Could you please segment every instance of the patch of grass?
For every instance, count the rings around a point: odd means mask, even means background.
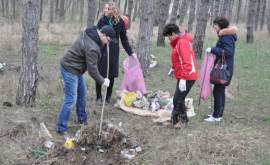
[[[270,122],[270,117],[265,117],[263,120],[263,121]]]
[[[64,54],[67,48],[65,46],[53,45],[41,45],[39,48],[39,56],[41,59],[51,61],[60,60],[60,59]]]

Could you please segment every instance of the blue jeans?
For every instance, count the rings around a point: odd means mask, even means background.
[[[59,116],[58,123],[58,127],[57,131],[59,132],[63,132],[68,130],[68,123],[70,116],[71,111],[75,103],[76,103],[76,107],[77,121],[80,122],[87,121],[87,115],[85,109],[86,105],[87,93],[87,89],[84,77],[83,75],[78,76],[69,72],[66,70],[60,65],[60,69],[62,76],[64,80],[65,90],[65,96],[61,111]]]
[[[220,85],[214,85],[213,93],[214,99],[214,110],[213,117],[218,118],[218,117],[222,117],[223,115],[225,104],[225,90],[226,86]]]

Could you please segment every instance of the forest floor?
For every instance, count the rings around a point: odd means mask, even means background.
[[[57,122],[64,96],[64,91],[59,69],[59,61],[69,46],[41,45],[39,49],[39,55],[38,70],[40,75],[36,97],[36,105],[28,109],[15,105],[17,87],[20,73],[21,57],[20,53],[12,51],[2,51],[0,55],[0,63],[6,62],[6,70],[0,73],[0,160],[0,164],[154,164],[266,164],[270,163],[270,133],[269,90],[270,73],[269,62],[269,51],[270,39],[255,40],[254,45],[246,45],[244,39],[240,38],[237,44],[235,60],[235,74],[231,85],[226,90],[226,107],[223,119],[220,123],[204,123],[204,118],[212,112],[210,99],[206,102],[201,102],[201,107],[198,106],[199,96],[199,81],[197,81],[187,97],[193,98],[196,116],[190,118],[188,127],[177,130],[154,123],[150,117],[144,117],[125,112],[114,106],[106,104],[104,111],[104,122],[102,130],[102,146],[96,145],[99,128],[101,111],[102,107],[96,104],[95,84],[89,75],[85,74],[88,87],[87,110],[89,126],[76,124],[76,116],[75,107],[72,111],[69,122],[69,134],[74,136],[78,130],[82,130],[82,134],[79,140],[73,142],[73,147],[69,149],[62,147],[66,140],[57,134]],[[158,63],[151,71],[151,76],[144,79],[148,90],[155,91],[168,91],[172,97],[175,88],[176,80],[167,76],[170,66],[170,56],[171,48],[166,40],[166,47],[156,47],[153,42],[153,52]],[[54,149],[47,149],[44,144],[46,140],[43,135],[39,124],[43,122],[52,135],[50,141],[54,143]],[[113,98],[116,102],[117,98],[115,91],[119,89],[123,76],[122,62],[126,56],[124,51],[121,51],[120,66],[120,74],[115,83]],[[217,38],[210,37],[206,39],[204,47],[213,46]],[[41,156],[30,151],[29,149],[46,151],[49,153]],[[199,71],[203,59],[197,59],[198,69]],[[124,157],[124,153],[135,155],[131,159]],[[143,149],[137,153],[136,149]]]

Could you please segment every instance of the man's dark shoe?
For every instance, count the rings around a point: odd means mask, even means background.
[[[115,103],[111,98],[107,98],[106,101],[108,104],[114,105]]]
[[[65,138],[65,139],[70,137],[70,136],[67,131],[63,131],[65,132],[56,132],[61,136]]]
[[[86,121],[80,121],[76,123],[80,124],[87,125],[88,125],[88,122]]]
[[[99,98],[96,100],[98,105],[101,106],[103,105],[103,100],[100,98]]]

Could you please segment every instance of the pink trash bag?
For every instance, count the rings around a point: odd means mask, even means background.
[[[121,87],[121,90],[126,90],[132,92],[140,91],[143,94],[147,93],[146,92],[146,88],[144,79],[141,67],[139,62],[138,59],[137,59],[132,56],[129,56],[124,60],[123,65],[125,71]]]

